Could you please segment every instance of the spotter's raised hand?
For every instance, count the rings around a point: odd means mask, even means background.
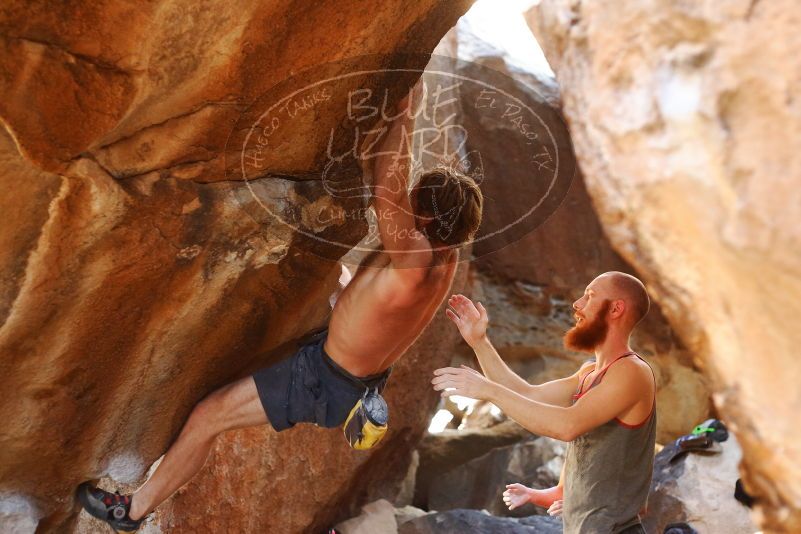
[[[456,325],[465,341],[472,347],[486,338],[486,333],[488,322],[488,315],[485,309],[481,303],[474,304],[471,300],[463,295],[459,294],[451,296],[448,302],[448,308],[445,312],[448,318]]]
[[[481,400],[488,400],[492,391],[493,383],[480,373],[466,366],[462,366],[459,368],[448,367],[435,370],[432,382],[434,389],[441,392],[442,397],[449,397],[453,395],[458,395]]]

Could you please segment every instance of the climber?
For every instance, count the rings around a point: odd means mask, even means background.
[[[465,340],[474,350],[483,374],[468,367],[437,369],[431,384],[446,397],[457,395],[490,401],[532,433],[568,442],[562,483],[547,490],[533,490],[513,485],[504,494],[508,505],[520,505],[521,494],[538,505],[551,507],[550,513],[563,515],[565,533],[642,533],[640,513],[646,504],[653,466],[656,425],[656,379],[648,363],[630,349],[629,338],[634,328],[646,314],[650,305],[644,285],[635,277],[621,272],[607,272],[597,277],[587,286],[583,296],[573,303],[576,323],[563,337],[566,348],[595,354],[595,359],[584,364],[571,376],[539,385],[530,385],[507,366],[492,345],[487,334],[488,315],[484,307],[461,295],[451,296],[446,314],[456,325]]]
[[[92,515],[108,522],[115,529],[127,531],[138,529],[144,517],[193,477],[203,466],[216,436],[223,431],[269,423],[276,432],[304,422],[324,427],[342,426],[369,393],[382,391],[392,365],[405,353],[431,320],[451,287],[459,255],[458,247],[472,240],[481,221],[483,197],[473,178],[443,167],[423,172],[409,193],[414,108],[417,100],[414,89],[399,103],[398,118],[386,128],[375,128],[362,146],[366,148],[359,156],[366,182],[373,185],[373,204],[383,248],[370,254],[335,301],[327,331],[284,361],[217,390],[196,405],[180,433],[149,480],[132,495],[105,492],[87,482],[78,487],[78,497],[85,509]]]

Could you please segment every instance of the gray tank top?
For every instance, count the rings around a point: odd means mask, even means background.
[[[615,418],[568,443],[565,460],[564,499],[562,514],[565,534],[615,534],[640,522],[638,514],[646,505],[652,476],[656,430],[656,403],[655,398],[651,413],[640,425],[627,425]],[[610,366],[625,356],[635,356],[645,361],[634,353],[627,353],[613,361],[599,373],[587,391],[599,383]],[[583,381],[573,398],[573,404],[584,394]]]

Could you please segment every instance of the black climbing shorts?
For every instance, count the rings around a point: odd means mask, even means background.
[[[367,388],[378,388],[381,392],[386,384],[390,369],[382,373],[365,377],[355,377],[343,369],[326,354],[323,347],[327,336],[326,332],[313,341],[303,346],[292,356],[270,367],[259,370],[253,376],[260,399],[270,424],[277,431],[283,431],[299,423],[311,423],[328,428],[342,426],[351,410],[362,396]]]

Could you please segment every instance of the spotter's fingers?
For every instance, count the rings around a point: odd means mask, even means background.
[[[459,312],[461,316],[468,316],[472,318],[477,318],[481,316],[479,312],[472,301],[463,295],[459,295],[459,298],[457,302],[458,306],[454,306]]]
[[[446,376],[441,376],[433,378],[431,382],[435,389],[442,389],[446,387],[453,387],[453,380]]]
[[[435,369],[434,374],[435,376],[444,375],[457,375],[462,374],[460,369],[451,367],[447,367],[443,368]]]
[[[473,374],[480,375],[482,374],[478,372],[478,371],[470,367],[465,365],[461,365],[460,367],[465,370]]]
[[[432,380],[432,384],[435,390],[444,390],[450,388],[456,388],[461,385],[454,380],[450,378],[446,377],[439,377]]]

